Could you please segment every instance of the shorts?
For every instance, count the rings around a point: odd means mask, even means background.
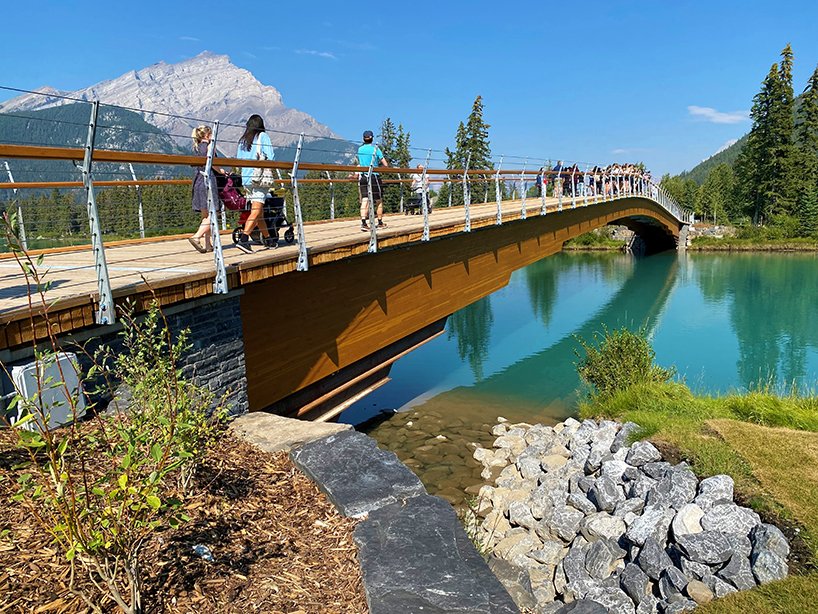
[[[371,179],[372,198],[375,202],[382,200],[382,189],[380,176],[376,174],[372,174]],[[368,198],[368,182],[366,173],[362,173],[359,180],[359,198]]]
[[[267,196],[269,192],[258,188],[247,188],[246,191],[246,197],[248,201],[251,201],[264,203]]]

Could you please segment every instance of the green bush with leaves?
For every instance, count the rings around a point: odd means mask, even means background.
[[[605,397],[638,384],[656,382],[668,382],[675,374],[675,368],[665,369],[654,364],[655,353],[643,331],[634,332],[624,327],[613,332],[604,327],[602,335],[595,334],[592,343],[582,339],[577,339],[585,353],[584,357],[577,351],[577,357],[581,359],[577,364],[578,373],[584,382],[592,387],[597,395]]]
[[[122,611],[131,614],[143,613],[139,550],[154,531],[163,527],[175,528],[188,519],[183,510],[184,499],[199,460],[216,437],[225,412],[218,408],[212,412],[213,393],[183,378],[179,360],[188,347],[186,330],[174,339],[166,321],[155,303],[142,318],[128,312],[121,313],[123,350],[114,351],[105,346],[96,352],[85,383],[98,380],[113,396],[114,382],[122,382],[133,394],[127,405],[114,401],[106,412],[91,406],[90,419],[80,420],[80,390],[70,390],[60,366],[60,378],[42,376],[46,369],[37,369],[37,391],[27,397],[19,390],[9,406],[21,418],[13,425],[19,447],[27,451],[27,471],[20,476],[14,500],[25,507],[33,521],[54,538],[71,567],[70,588],[95,612],[103,611],[98,598],[75,585],[75,569],[84,570],[97,589],[111,598]],[[14,255],[26,276],[31,296],[37,296],[48,319],[47,284],[28,255],[17,246]],[[35,352],[35,359],[44,365],[61,365],[56,359],[60,346],[49,325],[49,349]],[[49,416],[57,409],[64,410],[74,419],[62,428],[48,428]],[[14,221],[5,216],[7,240],[15,246]]]

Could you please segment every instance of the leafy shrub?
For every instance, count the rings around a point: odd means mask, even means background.
[[[577,363],[577,370],[583,381],[591,386],[599,396],[606,397],[618,391],[625,390],[637,384],[657,382],[662,383],[669,381],[675,374],[675,368],[667,369],[654,365],[655,354],[643,331],[636,333],[624,328],[610,331],[605,328],[603,335],[595,334],[593,342],[577,339],[586,353],[583,359],[578,351],[577,356],[582,359]]]
[[[141,588],[140,552],[143,542],[157,529],[177,526],[188,519],[183,512],[183,499],[197,463],[209,445],[215,440],[224,411],[210,412],[213,393],[182,378],[180,358],[188,347],[186,330],[174,339],[158,307],[154,304],[143,319],[122,312],[124,352],[101,348],[86,378],[98,380],[113,394],[113,381],[121,381],[133,391],[133,399],[126,408],[115,406],[106,415],[92,407],[90,420],[78,421],[79,390],[70,390],[63,377],[44,377],[38,368],[35,392],[28,398],[18,390],[8,408],[22,418],[13,425],[18,447],[27,452],[27,471],[20,475],[14,500],[27,508],[33,523],[52,536],[71,568],[69,590],[83,598],[91,611],[102,612],[94,597],[74,587],[75,567],[85,570],[98,590],[109,595],[124,613],[139,614],[144,611]],[[5,215],[6,238],[25,275],[32,299],[38,295],[48,319],[47,298],[48,283],[18,243],[12,218]],[[47,350],[36,350],[35,357],[40,363],[53,363],[60,348],[49,321]],[[48,416],[59,406],[67,407],[73,421],[63,428],[48,428]],[[175,482],[180,488],[178,497],[167,494]],[[48,407],[44,399],[54,399]]]

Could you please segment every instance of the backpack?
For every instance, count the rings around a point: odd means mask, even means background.
[[[242,210],[246,208],[246,198],[243,196],[234,188],[232,179],[228,177],[225,182],[225,185],[218,190],[220,199],[226,208],[232,210]]]

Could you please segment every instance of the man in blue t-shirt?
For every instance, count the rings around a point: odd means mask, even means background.
[[[366,167],[389,166],[388,162],[381,151],[373,142],[374,135],[372,131],[368,130],[363,133],[363,144],[357,149],[358,166]],[[369,231],[367,221],[369,214],[369,193],[367,172],[359,173],[359,196],[361,204],[360,212],[361,218],[361,231]],[[375,203],[378,222],[377,227],[383,229],[386,225],[383,221],[382,188],[379,174],[373,171],[371,178],[371,184],[372,198]]]

